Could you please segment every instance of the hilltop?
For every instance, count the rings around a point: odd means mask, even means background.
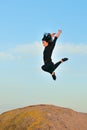
[[[36,105],[28,106],[26,107],[13,110],[3,113],[0,116],[0,130],[87,130],[87,114],[83,113],[80,113],[70,109],[56,106],[52,105],[47,105],[44,104],[40,105]]]

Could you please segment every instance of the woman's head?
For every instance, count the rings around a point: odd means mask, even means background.
[[[52,37],[50,33],[45,33],[42,39],[42,41],[45,41],[49,43],[50,42],[52,42]]]

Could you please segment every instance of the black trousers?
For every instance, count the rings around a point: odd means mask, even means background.
[[[52,73],[61,63],[61,61],[57,62],[55,65],[53,62],[49,62],[42,66],[42,70],[43,70],[51,74],[52,74]]]

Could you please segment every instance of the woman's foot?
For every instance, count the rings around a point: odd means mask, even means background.
[[[54,71],[52,74],[53,81],[54,80],[56,80],[56,76]]]
[[[64,62],[68,60],[68,58],[65,58],[61,59],[61,62]]]

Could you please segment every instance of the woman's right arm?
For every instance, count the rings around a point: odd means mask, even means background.
[[[58,33],[54,34],[56,35],[54,36],[58,38],[62,32],[62,30],[58,30]]]

